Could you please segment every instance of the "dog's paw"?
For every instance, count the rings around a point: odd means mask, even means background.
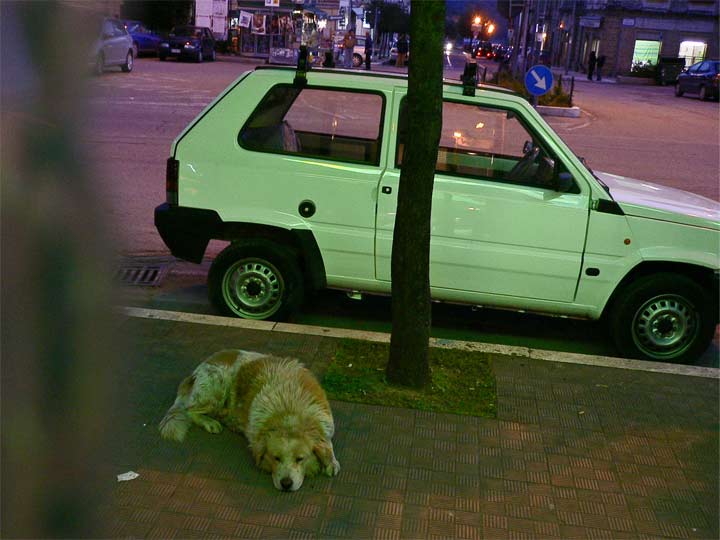
[[[332,461],[326,466],[324,470],[324,474],[331,477],[337,475],[341,469],[339,462],[333,457]]]
[[[213,434],[217,434],[222,431],[223,427],[221,423],[213,419],[208,419],[203,422],[202,427],[208,432]]]

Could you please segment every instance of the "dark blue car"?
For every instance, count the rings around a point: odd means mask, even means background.
[[[133,46],[135,50],[135,56],[142,55],[156,55],[158,52],[159,45],[162,40],[162,37],[148,29],[141,21],[125,20],[124,23],[133,40]]]

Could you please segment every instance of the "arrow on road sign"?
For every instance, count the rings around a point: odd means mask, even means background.
[[[547,90],[547,87],[545,77],[540,77],[535,71],[531,71],[532,76],[535,80],[535,86],[536,86],[543,90]]]

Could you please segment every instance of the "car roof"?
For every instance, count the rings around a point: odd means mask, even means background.
[[[361,78],[372,78],[379,84],[386,83],[390,87],[396,87],[399,81],[406,82],[408,78],[407,74],[402,73],[384,72],[372,72],[356,71],[348,69],[326,68],[314,69],[309,72],[311,73],[334,74],[340,76],[349,76]],[[513,90],[499,86],[485,83],[479,83],[476,89],[494,92],[504,95],[510,95],[520,97],[522,96]],[[255,66],[255,71],[296,71],[296,67],[292,66],[264,65]],[[462,87],[462,82],[443,78],[443,86]]]

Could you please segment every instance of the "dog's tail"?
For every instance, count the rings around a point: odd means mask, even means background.
[[[184,439],[191,424],[191,420],[186,411],[183,407],[178,407],[176,402],[168,411],[165,416],[159,424],[159,428],[162,438],[178,442],[182,442]]]

